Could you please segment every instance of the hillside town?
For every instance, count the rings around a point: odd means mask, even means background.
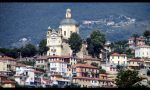
[[[18,52],[19,56],[17,58],[11,57],[0,52],[0,88],[10,88],[29,87],[38,88],[36,87],[45,88],[54,88],[52,87],[65,88],[71,87],[78,88],[115,88],[120,87],[117,80],[119,74],[118,73],[122,71],[138,71],[138,76],[141,80],[138,82],[141,86],[150,87],[150,50],[149,37],[148,39],[143,36],[137,36],[135,35],[128,38],[127,45],[123,44],[119,46],[113,44],[113,42],[106,40],[101,32],[95,30],[90,35],[87,40],[80,39],[80,32],[79,23],[75,20],[72,17],[71,9],[67,9],[66,12],[65,19],[62,20],[58,28],[54,29],[49,26],[47,31],[46,38],[46,46],[47,48],[45,53],[41,53],[30,57],[23,57],[21,52]],[[117,48],[123,48],[123,51],[115,49]],[[125,53],[124,54],[125,50],[130,50],[129,53]],[[21,62],[32,62],[32,64],[23,63]],[[123,78],[127,79],[128,75]],[[98,35],[101,35],[99,39]],[[98,38],[98,40],[96,39],[94,38]]]

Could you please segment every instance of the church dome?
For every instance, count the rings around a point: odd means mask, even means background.
[[[60,25],[74,25],[78,26],[79,25],[78,22],[73,19],[69,18],[65,18],[67,19],[63,19],[60,23]]]

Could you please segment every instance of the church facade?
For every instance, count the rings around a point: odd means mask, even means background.
[[[78,33],[79,35],[79,26],[78,22],[77,22],[73,19],[72,19],[71,15],[71,11],[72,10],[68,9],[66,11],[66,18],[61,21],[59,27],[59,29],[57,31],[48,27],[47,38],[47,46],[49,49],[47,52],[47,56],[70,56],[72,52],[72,51],[69,46],[68,43],[67,43],[62,40],[66,40],[64,39],[68,40],[70,37],[72,33]]]

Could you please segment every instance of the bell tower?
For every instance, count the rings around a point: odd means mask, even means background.
[[[71,9],[68,8],[66,11],[66,18],[71,18]]]

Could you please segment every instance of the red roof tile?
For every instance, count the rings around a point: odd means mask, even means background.
[[[14,84],[17,82],[10,80],[5,80],[1,82],[4,84],[11,84],[9,83]]]
[[[96,80],[103,81],[114,82],[112,80],[106,79],[95,78],[89,77],[73,77],[73,79],[81,79],[92,80]]]
[[[99,69],[97,67],[87,64],[76,64],[72,66],[75,67],[81,67],[86,68],[90,68]]]
[[[139,59],[131,58],[127,60],[129,61],[127,62],[132,62],[130,61],[135,62],[144,62],[143,59]]]
[[[146,45],[138,45],[138,48],[150,48],[150,46]]]
[[[29,66],[31,65],[21,64],[23,63],[18,63],[14,66],[19,67],[24,67]]]
[[[115,53],[111,54],[111,56],[126,56],[126,54],[122,54]]]
[[[0,57],[0,60],[12,60],[16,61],[16,59],[6,56],[2,56],[4,57]]]

